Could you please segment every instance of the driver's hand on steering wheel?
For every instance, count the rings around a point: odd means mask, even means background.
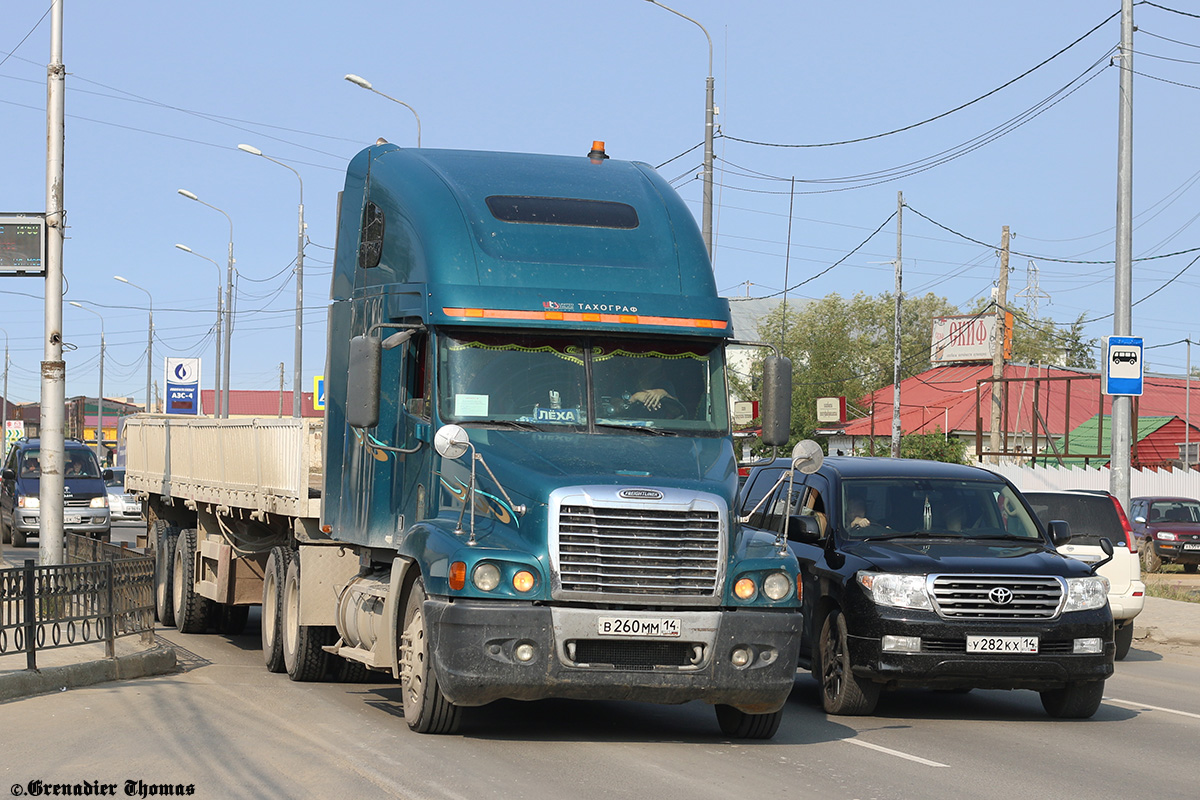
[[[651,389],[637,392],[629,396],[629,401],[643,404],[648,409],[654,411],[659,410],[663,398],[667,397],[674,399],[665,389]]]

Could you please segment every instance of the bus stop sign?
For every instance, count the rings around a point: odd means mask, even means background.
[[[1104,360],[1102,393],[1107,395],[1138,396],[1143,395],[1143,341],[1141,337],[1109,336],[1104,338]]]

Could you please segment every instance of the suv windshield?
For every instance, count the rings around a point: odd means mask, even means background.
[[[870,478],[866,479],[845,479],[842,483],[842,529],[852,538],[884,538],[892,536],[933,534],[965,538],[1001,538],[1014,537],[1034,540],[1042,538],[1038,527],[1009,486],[992,482],[937,479]]]
[[[443,421],[545,427],[656,429],[699,435],[724,435],[729,428],[721,344],[709,341],[654,341],[598,336],[566,336],[482,332],[440,338],[438,356],[439,412]]]
[[[1153,502],[1149,510],[1148,521],[1153,524],[1160,524],[1164,522],[1180,522],[1191,523],[1200,522],[1200,503],[1184,500],[1165,500]]]
[[[66,478],[100,478],[100,473],[98,463],[91,451],[72,449],[68,448],[65,454],[65,468],[64,473]],[[20,456],[20,478],[40,478],[40,450],[34,449],[27,449]]]
[[[1026,492],[1025,496],[1044,526],[1053,520],[1064,520],[1070,525],[1071,543],[1098,546],[1101,538],[1108,538],[1112,543],[1125,542],[1125,533],[1111,496],[1099,494],[1036,492]]]

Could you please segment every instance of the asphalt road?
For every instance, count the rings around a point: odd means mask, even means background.
[[[1200,650],[1139,642],[1108,683],[1103,708],[1089,721],[1055,721],[1045,715],[1035,692],[976,691],[966,695],[908,690],[885,695],[875,717],[829,717],[818,710],[815,681],[798,676],[781,730],[771,742],[736,742],[722,738],[711,708],[698,702],[681,706],[567,701],[501,702],[467,712],[460,735],[446,737],[413,735],[404,723],[397,684],[296,683],[262,668],[257,612],[241,636],[160,634],[178,647],[181,673],[72,690],[0,704],[0,795],[18,788],[24,797],[32,780],[56,784],[114,784],[116,797],[157,783],[193,785],[195,798],[533,798],[694,800],[698,797],[971,798],[1184,797],[1195,791],[1189,744],[1200,740]]]

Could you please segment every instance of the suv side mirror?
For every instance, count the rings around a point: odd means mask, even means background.
[[[814,516],[802,515],[791,515],[789,522],[789,538],[805,543],[814,544],[820,541],[820,528],[818,520]]]
[[[104,469],[101,476],[103,480],[108,481],[113,481],[114,475],[112,469]]]
[[[1099,544],[1106,557],[1100,561],[1096,562],[1091,566],[1091,570],[1094,575],[1099,568],[1108,563],[1113,559],[1114,549],[1113,543],[1107,537],[1103,537],[1099,540]]]
[[[1146,518],[1141,515],[1134,517],[1132,521],[1139,524],[1146,524]]]
[[[1068,522],[1063,520],[1051,520],[1047,526],[1052,542],[1056,547],[1064,545],[1070,542],[1071,538],[1070,526]]]
[[[4,480],[16,480],[16,475],[13,469],[9,468],[5,468],[1,474],[0,472],[0,477]]]

